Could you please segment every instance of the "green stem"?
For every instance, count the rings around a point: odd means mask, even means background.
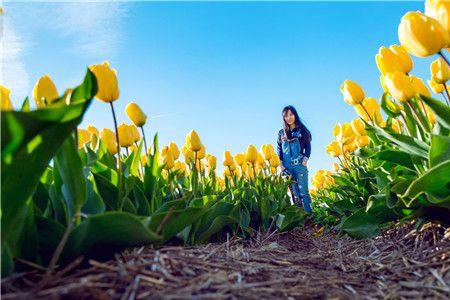
[[[449,99],[450,101],[450,95],[447,88],[447,84],[445,83],[443,83],[444,89],[447,96],[447,98],[443,97],[446,99],[447,105],[450,105]]]
[[[146,139],[145,134],[143,127],[144,126],[139,127],[141,128],[141,130],[143,137],[145,151],[145,155],[149,155],[148,154]]]
[[[423,124],[423,123],[419,117],[416,111],[412,105],[410,101],[405,102],[407,103],[407,104],[410,108],[412,112],[418,121],[418,122],[424,131],[425,132],[427,132],[425,124]]]
[[[449,61],[444,55],[441,50],[440,52],[439,50],[438,55],[448,64],[446,65],[450,66],[450,62]]]
[[[374,127],[374,122],[370,115],[365,107],[362,103],[358,104],[361,105],[361,106],[366,113],[372,124]]]
[[[114,103],[109,101],[112,112],[115,130],[116,139],[117,145],[117,154],[118,182],[118,202],[121,203],[122,180],[122,168],[120,158],[120,146],[118,130],[117,120],[113,104]],[[120,209],[121,211],[121,206]]]

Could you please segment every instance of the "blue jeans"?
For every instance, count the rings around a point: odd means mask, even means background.
[[[301,165],[290,166],[287,170],[291,173],[292,179],[292,183],[290,187],[294,195],[294,203],[298,205],[301,204],[295,202],[301,199],[302,205],[304,209],[307,213],[312,213],[311,204],[311,200],[308,187],[308,170],[306,166],[299,164]]]

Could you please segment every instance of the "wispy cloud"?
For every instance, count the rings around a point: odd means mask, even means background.
[[[27,47],[23,39],[20,38],[16,32],[9,16],[4,14],[0,14],[1,24],[0,40],[2,52],[1,63],[1,84],[9,88],[11,91],[13,99],[24,99],[28,93],[30,83],[28,74],[23,61],[23,56],[24,52]]]
[[[54,13],[55,18],[50,22],[52,27],[62,36],[69,37],[72,39],[71,51],[86,57],[110,57],[116,54],[122,39],[122,35],[121,26],[123,19],[127,12],[124,3],[116,2],[97,2],[95,3],[63,3],[56,6]]]

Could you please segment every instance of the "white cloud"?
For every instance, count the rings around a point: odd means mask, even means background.
[[[0,39],[2,56],[1,59],[1,84],[5,86],[11,90],[11,95],[13,99],[18,99],[23,100],[28,94],[29,87],[30,83],[28,74],[23,61],[23,55],[27,46],[23,40],[18,35],[15,30],[9,17],[2,14],[0,18],[2,23],[2,30]]]

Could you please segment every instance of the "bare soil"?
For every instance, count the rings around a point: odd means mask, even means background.
[[[261,234],[250,240],[235,238],[222,243],[213,243],[192,247],[167,246],[157,249],[142,247],[125,251],[110,261],[102,262],[80,258],[68,266],[53,273],[50,278],[45,278],[45,271],[37,268],[2,280],[2,299],[9,299],[169,299],[329,299],[450,299],[450,229],[446,231],[437,225],[426,224],[419,232],[410,224],[385,231],[380,237],[364,240],[355,240],[347,236],[340,236],[335,232],[326,230],[322,234],[317,226],[308,225],[303,228],[280,234],[276,232]]]

